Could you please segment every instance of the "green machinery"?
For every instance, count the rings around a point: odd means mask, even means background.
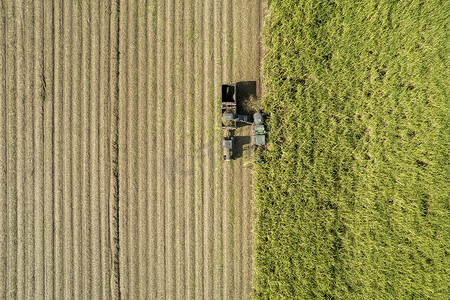
[[[265,148],[266,142],[266,133],[264,124],[264,120],[261,113],[258,112],[254,114],[253,118],[253,122],[251,126],[251,138],[252,142],[251,142],[253,149],[257,156],[257,160],[256,158],[255,163],[259,164],[263,164],[264,162],[263,158],[262,157],[262,152]]]
[[[256,147],[258,147],[265,146],[266,142],[265,137],[266,132],[265,131],[264,120],[261,113],[259,112],[258,112],[254,114],[253,118],[253,122],[251,126],[251,130],[252,144]]]

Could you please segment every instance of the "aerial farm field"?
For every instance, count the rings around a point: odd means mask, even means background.
[[[272,0],[264,34],[267,54],[264,60],[265,93],[263,97],[263,109],[269,117],[269,132],[270,150],[265,153],[266,164],[257,167],[256,190],[257,209],[255,294],[257,298],[310,299],[449,299],[450,289],[450,140],[449,1],[348,1]]]
[[[253,0],[111,0],[107,1],[1,0],[0,5],[0,299],[247,299],[251,297],[265,299],[445,299],[450,295],[450,136],[449,1],[383,1]],[[264,164],[254,165],[250,151],[243,151],[249,132],[248,126],[239,128],[234,160],[222,162],[221,82],[256,81],[258,89],[246,108],[260,106],[267,120],[268,149],[262,154]]]
[[[120,299],[246,299],[251,295],[253,272],[253,167],[242,157],[226,164],[222,162],[220,107],[220,86],[222,82],[256,80],[259,85],[261,52],[260,36],[265,8],[263,1],[164,0],[158,1],[38,1],[0,1],[0,299]]]

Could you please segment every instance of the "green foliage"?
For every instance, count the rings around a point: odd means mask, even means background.
[[[270,147],[264,154],[265,164],[257,166],[256,198],[257,202],[255,296],[259,298],[320,299],[444,299],[450,295],[450,183],[449,72],[449,1],[354,1],[272,0],[265,30],[265,41],[268,52],[264,62],[266,94],[262,104],[268,119]]]

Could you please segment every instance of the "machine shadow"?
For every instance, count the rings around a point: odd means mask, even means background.
[[[244,150],[248,148],[251,142],[251,137],[249,136],[235,136],[234,139],[233,158],[234,160],[243,156]]]
[[[243,81],[237,82],[236,89],[237,111],[238,115],[239,114],[251,116],[258,111],[257,108],[258,103],[257,96],[257,86],[256,81]]]

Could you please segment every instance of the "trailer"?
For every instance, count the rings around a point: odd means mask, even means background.
[[[229,119],[225,118],[227,117],[234,116],[237,111],[237,83],[227,83],[222,85],[222,100],[221,104],[222,116],[222,129],[227,130],[235,130],[237,127],[237,121],[232,117]]]

